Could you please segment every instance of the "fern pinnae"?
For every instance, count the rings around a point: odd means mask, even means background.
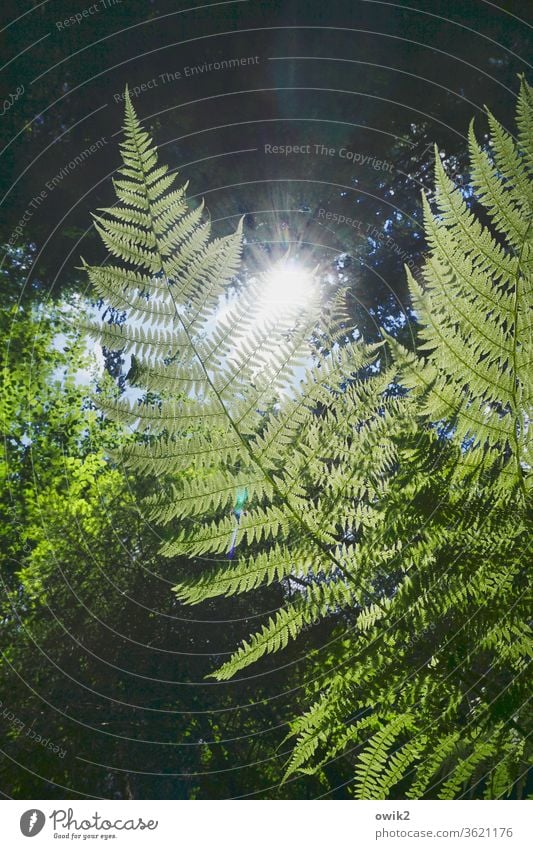
[[[484,692],[471,699],[472,678],[486,677],[513,707],[513,722],[520,725],[522,678],[529,646],[521,564],[531,440],[526,427],[530,415],[531,193],[529,186],[531,106],[530,89],[523,83],[518,104],[518,143],[489,115],[492,149],[487,154],[469,133],[473,191],[488,212],[483,226],[436,159],[436,212],[424,200],[424,222],[430,249],[420,281],[407,276],[421,332],[416,355],[388,337],[391,365],[377,348],[353,343],[342,329],[327,330],[320,322],[319,306],[287,320],[260,315],[260,285],[252,282],[221,317],[217,313],[239,261],[243,222],[233,236],[213,240],[201,206],[189,212],[183,190],[173,191],[173,178],[162,165],[127,96],[124,165],[115,187],[120,204],[99,214],[94,222],[116,263],[87,270],[98,295],[126,315],[125,321],[91,328],[93,336],[135,357],[135,386],[146,392],[138,405],[103,400],[137,434],[123,449],[126,464],[157,477],[161,490],[143,505],[158,524],[172,523],[162,553],[219,560],[217,565],[187,576],[175,590],[179,600],[194,604],[217,596],[248,592],[275,582],[299,581],[297,591],[213,676],[223,681],[287,644],[319,619],[348,609],[351,620],[343,636],[330,640],[327,670],[307,691],[315,705],[294,725],[297,746],[288,771],[325,767],[331,754],[351,757],[364,746],[354,765],[358,795],[386,798],[398,784],[412,779],[412,793],[457,796],[465,785],[479,789],[497,754],[490,741],[491,701]],[[518,768],[518,748],[498,725],[496,738],[504,747],[510,777]],[[295,366],[305,364],[313,353],[316,362],[297,389],[293,384]],[[239,489],[247,490],[246,511],[234,509]],[[461,721],[464,745],[450,732]]]
[[[524,241],[527,231],[527,223],[501,179],[496,174],[487,152],[481,149],[477,142],[472,125],[469,131],[469,149],[472,166],[472,184],[482,204],[487,210],[494,228],[507,239],[512,247],[519,250]]]

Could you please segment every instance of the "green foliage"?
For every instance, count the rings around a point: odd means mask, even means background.
[[[515,479],[525,495],[524,472],[531,464],[531,441],[528,437],[529,414],[531,409],[531,333],[532,227],[533,193],[529,162],[532,142],[525,117],[532,110],[530,89],[523,82],[519,100],[519,115],[524,115],[516,143],[489,113],[492,146],[486,151],[477,144],[472,124],[469,135],[472,190],[478,199],[487,222],[484,226],[469,208],[460,188],[453,186],[436,154],[436,214],[431,211],[428,201],[424,200],[425,226],[430,252],[423,273],[424,285],[420,285],[407,270],[413,303],[422,327],[419,351],[428,353],[427,359],[408,357],[405,351],[393,345],[397,360],[403,365],[403,384],[417,391],[421,399],[421,410],[433,422],[447,421],[453,424],[456,439],[471,442],[463,463],[479,470],[496,462],[505,475],[500,482],[512,492]]]
[[[292,725],[297,744],[287,772],[326,770],[331,759],[342,755],[353,767],[355,794],[367,798],[519,794],[525,765],[527,659],[531,649],[528,627],[527,534],[528,478],[531,462],[530,415],[532,195],[531,182],[531,90],[523,81],[518,102],[518,140],[513,140],[490,114],[491,149],[483,150],[470,132],[471,192],[480,206],[476,214],[436,160],[436,211],[424,200],[428,253],[421,282],[408,275],[422,341],[415,355],[390,338],[387,346],[358,344],[337,322],[323,322],[320,304],[311,300],[297,315],[262,315],[261,284],[251,285],[222,316],[221,298],[237,267],[241,234],[212,241],[200,208],[188,213],[183,190],[171,191],[172,182],[126,97],[123,181],[115,183],[120,204],[95,220],[106,246],[122,264],[87,268],[97,293],[126,314],[124,323],[90,328],[95,337],[136,356],[135,383],[147,392],[139,404],[116,404],[108,411],[137,431],[137,438],[123,453],[131,468],[161,478],[161,492],[146,501],[153,520],[168,526],[163,554],[191,558],[190,574],[175,588],[179,600],[195,604],[279,582],[288,590],[285,603],[213,674],[221,681],[284,647],[322,618],[336,615],[343,623],[336,639],[311,662],[316,678],[306,689],[311,708]],[[247,489],[246,510],[232,508],[238,492]],[[296,385],[295,368],[308,365],[305,379]],[[198,572],[198,558],[221,561]]]
[[[238,796],[258,788],[277,798],[318,794],[322,785],[310,777],[277,789],[283,770],[284,752],[276,751],[288,718],[297,710],[290,697],[271,702],[267,685],[243,682],[223,689],[200,683],[210,668],[212,645],[231,648],[243,635],[249,604],[237,612],[231,599],[211,602],[205,621],[186,618],[168,587],[185,565],[158,555],[159,539],[143,519],[137,504],[150,490],[150,479],[129,475],[108,458],[119,441],[118,427],[98,413],[88,402],[89,385],[74,378],[89,367],[82,343],[76,342],[71,312],[65,304],[34,310],[19,307],[0,314],[5,347],[2,351],[3,388],[0,407],[4,452],[0,465],[2,484],[0,491],[0,576],[3,591],[0,603],[0,732],[3,740],[0,761],[0,785],[14,798],[181,798]],[[276,585],[258,598],[258,609],[279,605],[281,593]],[[37,743],[25,733],[30,728],[59,748],[59,754]],[[216,621],[234,618],[221,637]],[[280,674],[277,691],[290,687]]]

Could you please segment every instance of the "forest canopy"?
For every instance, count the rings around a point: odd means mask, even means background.
[[[125,2],[106,0],[75,9],[64,0],[3,0],[0,124],[0,336],[0,432],[0,793],[6,800],[6,843],[34,835],[48,809],[106,808],[131,799],[150,818],[166,811],[172,840],[187,834],[187,816],[196,843],[230,828],[232,845],[268,842],[269,829],[312,845],[347,833],[341,816],[323,818],[313,800],[352,800],[346,815],[382,835],[375,813],[403,811],[422,798],[425,814],[450,826],[447,800],[480,800],[488,839],[521,841],[522,799],[531,798],[530,626],[532,94],[529,86],[531,31],[523,1],[227,0]],[[307,800],[306,817],[258,818],[197,818],[184,800]],[[451,803],[451,810],[470,819],[471,806]]]

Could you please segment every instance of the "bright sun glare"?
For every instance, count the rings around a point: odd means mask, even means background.
[[[264,275],[261,296],[261,304],[263,313],[274,313],[279,311],[285,313],[305,307],[316,294],[316,288],[314,279],[311,273],[294,263],[285,261],[278,264]]]

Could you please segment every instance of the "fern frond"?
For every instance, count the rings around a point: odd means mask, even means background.
[[[412,730],[413,718],[406,714],[395,717],[371,737],[368,744],[359,756],[355,774],[355,786],[358,797],[364,799],[376,799],[387,798],[383,795],[386,791],[388,783],[390,787],[402,778],[402,760],[397,757],[395,761],[389,757],[389,751],[399,736],[406,730]],[[406,759],[405,767],[409,760],[410,754]],[[389,760],[388,772],[385,768]]]
[[[531,447],[531,274],[533,245],[531,173],[532,92],[523,81],[518,103],[518,142],[489,114],[491,149],[481,147],[470,132],[472,183],[468,193],[454,186],[436,157],[436,211],[423,201],[429,252],[421,280],[406,272],[420,329],[418,352],[410,352],[392,338],[373,346],[351,341],[315,295],[297,312],[264,310],[262,276],[229,293],[229,285],[238,272],[243,222],[232,236],[214,239],[202,205],[189,210],[184,187],[177,188],[126,96],[124,164],[115,183],[117,204],[95,215],[95,226],[114,261],[86,269],[96,294],[121,317],[111,322],[86,323],[91,338],[134,357],[132,384],[144,393],[141,400],[98,398],[106,414],[128,426],[134,435],[120,448],[120,461],[157,482],[157,489],[142,504],[151,520],[166,527],[162,555],[188,558],[190,567],[174,590],[178,599],[191,605],[280,583],[281,605],[212,676],[223,681],[279,651],[323,618],[335,618],[343,627],[313,661],[315,672],[305,689],[309,709],[292,724],[296,744],[286,774],[323,768],[341,753],[352,766],[356,796],[383,799],[401,791],[416,799],[434,792],[454,799],[468,788],[499,794],[517,779],[525,753],[524,675],[531,650],[525,569]],[[483,221],[471,211],[471,195],[486,209]]]
[[[528,423],[531,413],[531,309],[532,301],[531,276],[533,253],[533,194],[530,171],[526,164],[524,152],[489,112],[494,161],[477,143],[471,127],[470,150],[472,166],[472,188],[487,209],[494,227],[493,232],[478,222],[469,210],[460,189],[453,187],[436,155],[437,214],[433,214],[424,198],[425,224],[431,251],[424,270],[424,287],[419,285],[407,269],[407,274],[417,316],[422,327],[420,351],[427,355],[425,364],[411,357],[392,340],[392,346],[407,386],[419,391],[428,419],[438,422],[450,421],[458,439],[500,452],[524,495],[524,464],[531,449]]]

